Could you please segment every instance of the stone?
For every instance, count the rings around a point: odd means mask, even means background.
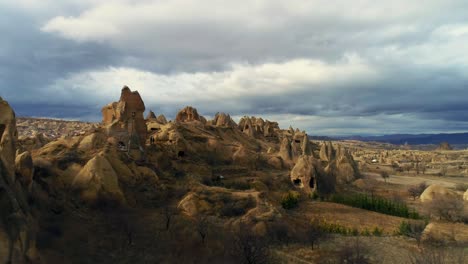
[[[467,189],[463,196],[463,199],[466,201],[468,201],[468,189]]]
[[[132,148],[137,148],[142,147],[145,145],[147,134],[147,126],[143,115],[145,110],[145,106],[138,91],[132,91],[125,85],[121,92],[121,96],[119,101],[106,105],[102,110],[103,121],[102,122],[106,130],[108,136],[114,137],[123,144],[126,145],[130,142]]]

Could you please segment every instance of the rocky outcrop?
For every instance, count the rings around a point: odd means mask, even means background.
[[[344,147],[338,146],[336,153],[336,160],[331,162],[336,166],[335,176],[338,183],[349,183],[357,179],[360,175],[358,167],[352,156]]]
[[[80,191],[83,199],[89,202],[95,202],[102,198],[114,200],[120,202],[124,202],[124,197],[119,185],[117,173],[114,170],[112,166],[102,152],[87,162],[87,163],[83,168],[76,176],[73,181],[72,186]]]
[[[157,119],[157,118],[154,112],[150,110],[147,115],[146,118],[146,120]]]
[[[468,189],[467,189],[463,196],[463,199],[466,201],[468,201]]]
[[[251,137],[255,138],[257,133],[257,129],[254,128],[256,127],[253,127],[254,122],[252,122],[252,119],[247,117],[243,117],[240,121],[239,123],[239,127],[242,132],[250,137]]]
[[[122,90],[120,100],[116,102],[106,105],[102,110],[103,121],[102,122],[107,132],[108,136],[114,137],[123,144],[130,142],[131,148],[138,148],[145,145],[147,134],[147,129],[145,120],[143,115],[145,110],[145,106],[138,91],[131,91],[126,85]]]
[[[420,196],[421,203],[422,202],[429,202],[438,197],[443,198],[454,198],[458,196],[456,192],[446,188],[440,185],[434,184],[426,188],[424,191]]]
[[[232,119],[229,114],[221,113],[217,113],[214,118],[212,122],[213,125],[220,127],[236,127],[237,125]]]
[[[15,114],[9,104],[0,97],[0,157],[4,164],[7,165],[8,175],[14,177],[14,169],[15,159],[17,139],[17,134]],[[12,177],[10,180],[14,180]]]
[[[35,244],[35,229],[36,223],[31,214],[31,211],[27,202],[26,189],[22,182],[28,182],[30,179],[23,179],[22,174],[19,181],[16,181],[16,175],[15,160],[17,135],[15,114],[7,102],[0,98],[0,209],[0,263],[26,263],[38,260],[38,256]],[[21,172],[30,178],[30,174],[23,166]],[[23,161],[27,160],[27,153],[23,157]],[[27,162],[24,162],[25,167]]]
[[[332,161],[335,157],[335,151],[331,142],[329,141],[323,143],[320,150],[320,159],[323,161],[328,161],[328,162]]]
[[[296,164],[291,171],[290,176],[291,181],[295,186],[304,190],[305,192],[310,194],[316,192],[320,189],[319,183],[324,181],[327,176],[323,171],[319,161],[313,157],[307,155],[303,155],[298,158],[298,160]]]
[[[279,152],[279,156],[286,162],[291,162],[292,160],[292,155],[291,144],[290,140],[286,137],[284,137],[281,143]]]
[[[197,109],[190,106],[187,106],[178,112],[176,116],[176,122],[192,122],[197,121],[203,123],[203,124],[206,123],[206,119],[198,114],[198,113]]]
[[[262,118],[244,116],[239,122],[238,126],[241,131],[248,135],[252,137],[264,137],[267,139],[277,139],[279,135],[280,130],[277,122],[272,122],[267,120],[263,120]]]
[[[165,124],[169,123],[168,122],[165,116],[161,114],[161,116],[160,114],[157,118],[157,122],[164,125]]]

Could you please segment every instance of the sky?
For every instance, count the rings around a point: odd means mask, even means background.
[[[417,1],[398,0],[388,1],[363,0],[345,1],[290,0],[286,1],[268,0],[223,1],[211,0],[0,0],[0,95],[14,107],[17,115],[99,121],[102,106],[119,98],[121,88],[125,85],[140,92],[147,108],[173,119],[178,111],[188,104],[210,119],[219,111],[227,113],[237,119],[247,114],[279,122],[281,127],[293,126],[305,130],[311,135],[376,135],[400,133],[468,132],[468,1],[433,0]]]

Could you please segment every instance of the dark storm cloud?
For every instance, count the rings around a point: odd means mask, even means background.
[[[82,1],[45,1],[20,0],[16,4],[0,2],[0,30],[5,37],[0,42],[0,95],[10,101],[20,115],[47,116],[98,120],[101,105],[118,99],[119,88],[125,84],[140,91],[149,109],[174,117],[177,110],[186,105],[198,107],[200,112],[209,116],[221,111],[237,116],[256,114],[276,118],[285,126],[291,123],[319,134],[376,134],[387,132],[468,131],[468,53],[465,48],[468,43],[468,5],[465,1],[385,2],[366,1],[329,3],[325,1],[247,1],[242,5],[216,1],[184,1],[118,0],[114,2],[92,0]]]

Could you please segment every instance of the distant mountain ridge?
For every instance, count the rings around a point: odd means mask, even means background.
[[[442,142],[446,142],[453,145],[456,144],[468,144],[468,132],[463,133],[451,133],[429,134],[398,134],[378,136],[358,136],[340,137],[336,137],[336,139],[345,140],[350,140],[371,141],[382,142],[394,144],[401,145],[406,143],[412,145],[435,144],[439,144]]]

